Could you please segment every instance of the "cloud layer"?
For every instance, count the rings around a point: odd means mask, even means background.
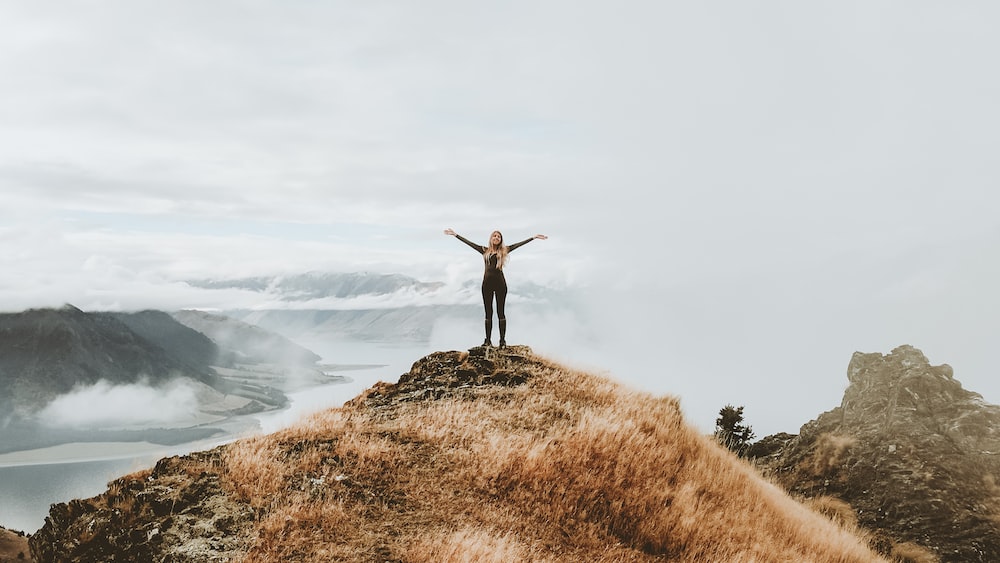
[[[114,385],[102,380],[90,386],[80,388],[56,398],[37,413],[38,419],[46,425],[57,428],[120,429],[154,427],[169,427],[175,424],[191,425],[198,412],[198,393],[193,383],[175,380],[157,388],[142,382],[132,384]]]
[[[996,221],[1000,74],[988,72],[1000,42],[991,25],[1000,9],[991,3],[841,2],[834,6],[567,2],[239,4],[103,2],[97,5],[66,3],[56,10],[25,5],[7,8],[0,29],[0,152],[0,306],[9,310],[71,302],[83,308],[222,308],[247,305],[247,294],[194,291],[183,280],[316,271],[372,271],[403,274],[458,286],[481,275],[481,264],[464,247],[440,234],[446,226],[480,242],[496,227],[512,241],[541,232],[552,237],[516,251],[509,278],[590,292],[586,311],[609,366],[633,372],[640,385],[722,405],[747,403],[748,420],[782,411],[786,431],[836,402],[852,351],[886,351],[905,342],[921,348],[935,361],[953,363],[958,379],[1000,403],[991,352],[1000,310],[1000,226]]]

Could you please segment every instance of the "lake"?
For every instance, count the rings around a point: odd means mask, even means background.
[[[289,407],[281,410],[234,418],[211,425],[226,430],[225,435],[176,446],[160,446],[146,442],[80,443],[0,455],[0,527],[32,533],[43,525],[51,504],[95,496],[105,491],[108,482],[116,478],[154,465],[158,459],[207,449],[251,434],[270,433],[292,424],[307,414],[328,408],[341,406],[378,381],[396,381],[401,374],[407,372],[413,362],[431,352],[427,346],[377,343],[333,342],[299,342],[323,357],[322,363],[336,364],[329,373],[345,377],[345,381],[288,393]]]

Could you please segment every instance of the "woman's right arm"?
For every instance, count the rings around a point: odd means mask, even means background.
[[[459,240],[474,249],[477,253],[482,254],[486,251],[486,248],[480,245],[478,245],[459,235],[449,228],[444,231],[444,234],[451,236],[455,236]]]

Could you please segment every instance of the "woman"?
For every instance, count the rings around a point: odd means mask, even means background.
[[[505,337],[506,333],[505,302],[507,291],[506,281],[502,270],[507,260],[509,252],[535,239],[547,240],[547,236],[539,234],[520,242],[507,246],[503,244],[502,234],[498,231],[493,231],[488,246],[478,245],[466,239],[449,228],[444,231],[445,235],[454,236],[475,250],[482,255],[485,263],[485,269],[482,287],[482,293],[485,311],[485,330],[486,338],[482,346],[491,346],[493,313],[493,302],[495,296],[500,333],[499,348],[506,348]]]

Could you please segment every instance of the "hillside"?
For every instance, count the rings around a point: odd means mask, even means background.
[[[57,396],[68,392],[80,385],[88,385],[103,381],[111,384],[134,383],[140,380],[156,385],[178,376],[184,376],[211,385],[219,383],[214,371],[207,365],[191,361],[185,356],[176,356],[134,331],[117,314],[84,312],[68,304],[60,309],[39,309],[0,315],[0,386],[5,392],[0,402],[6,401],[5,408],[16,411],[37,408]],[[143,316],[138,324],[149,328],[148,317]],[[193,333],[175,321],[175,326]],[[203,337],[204,344],[211,344]]]
[[[1000,562],[1000,407],[985,402],[979,394],[964,389],[947,364],[932,366],[924,354],[911,346],[901,346],[884,355],[879,353],[855,353],[847,369],[849,383],[840,406],[803,425],[799,435],[770,438],[771,450],[758,460],[785,488],[802,497],[832,496],[850,504],[860,523],[875,535],[905,540],[928,549],[944,562]]]
[[[28,538],[23,534],[10,531],[4,528],[0,527],[0,563],[31,563],[32,559],[30,553],[28,542]]]
[[[176,321],[209,337],[220,349],[220,354],[213,360],[220,366],[231,366],[238,363],[273,364],[290,367],[313,366],[322,358],[311,351],[298,345],[284,337],[256,326],[222,315],[193,310],[183,310],[171,314]]]
[[[220,351],[218,346],[204,333],[183,324],[164,311],[147,310],[138,312],[122,313],[106,313],[122,322],[137,334],[160,347],[174,358],[184,358],[188,363],[201,368],[217,364]]]
[[[523,346],[501,351],[476,347],[468,352],[438,352],[420,360],[394,384],[380,383],[343,407],[321,412],[280,433],[246,439],[206,452],[160,460],[155,468],[118,479],[101,496],[53,506],[44,527],[31,537],[31,551],[38,561],[87,561],[434,561],[770,561],[867,562],[880,560],[855,533],[799,503],[760,477],[752,468],[683,422],[676,400],[630,391],[611,381],[546,361]]]

